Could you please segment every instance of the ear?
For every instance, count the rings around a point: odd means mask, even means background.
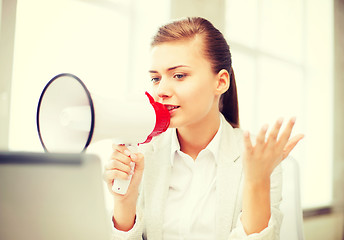
[[[217,95],[221,95],[229,89],[230,85],[230,77],[228,71],[224,69],[221,69],[217,75],[216,87],[215,91]]]

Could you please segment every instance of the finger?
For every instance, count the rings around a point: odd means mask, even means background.
[[[296,118],[294,117],[289,120],[287,125],[285,129],[281,134],[277,144],[282,150],[288,142],[289,139],[293,128],[295,124]]]
[[[116,160],[112,160],[105,164],[105,169],[108,170],[119,170],[125,172],[129,174],[131,170],[130,165],[128,165]]]
[[[252,152],[253,147],[252,144],[250,137],[250,133],[247,131],[245,131],[244,134],[244,144],[246,151],[251,152]]]
[[[267,142],[271,144],[271,143],[275,143],[280,130],[283,122],[283,118],[279,118],[274,125],[274,126],[269,135]]]
[[[283,151],[283,155],[282,158],[285,159],[294,148],[300,140],[304,138],[304,135],[303,134],[299,134],[295,136],[289,140],[285,147]]]
[[[127,155],[130,155],[130,152],[129,154],[125,152],[125,153],[120,152],[116,151],[111,155],[111,159],[120,161],[121,162],[125,164],[129,165],[131,161],[131,158]],[[129,150],[124,150],[127,151]]]
[[[143,170],[144,168],[144,155],[141,153],[134,153],[136,154],[132,154],[131,157],[132,160],[135,164],[135,169],[138,170]]]
[[[112,183],[114,179],[114,178],[110,172],[108,172],[113,170],[107,170],[103,172],[103,180],[108,184],[112,184]]]
[[[126,145],[122,144],[121,145],[117,145],[113,144],[113,147],[112,145],[114,152],[114,153],[118,152],[123,154],[129,157],[131,154],[131,152]]]
[[[263,125],[256,139],[256,141],[255,150],[259,150],[258,151],[262,149],[263,147],[264,149],[265,143],[266,134],[268,127],[268,125],[266,124],[264,125]]]
[[[130,175],[124,172],[117,170],[108,170],[103,173],[103,175],[104,181],[108,183],[112,183],[114,179],[121,179],[125,180],[129,178]]]
[[[109,161],[105,163],[104,168],[106,170],[111,170],[115,168],[114,164],[116,160],[112,159],[109,159]]]

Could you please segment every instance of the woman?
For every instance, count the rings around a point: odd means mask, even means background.
[[[114,194],[113,226],[114,239],[217,239],[251,239],[279,239],[279,230],[282,218],[279,208],[281,197],[281,169],[277,166],[285,158],[303,136],[299,135],[289,139],[296,118],[289,120],[285,129],[280,132],[282,119],[278,120],[266,138],[267,126],[263,126],[252,144],[249,132],[243,133],[239,127],[238,106],[236,88],[229,47],[222,34],[208,21],[202,18],[188,18],[170,23],[160,28],[151,45],[151,66],[149,72],[151,76],[154,98],[168,108],[171,118],[170,129],[142,149],[142,153],[133,154],[124,146],[113,146],[114,150],[111,160],[106,164],[104,176],[110,191],[115,178],[127,179],[129,175],[133,175],[128,191],[125,196]],[[130,170],[131,161],[136,163],[135,170]]]

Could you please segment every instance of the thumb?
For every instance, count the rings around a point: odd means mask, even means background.
[[[131,184],[131,188],[133,189],[137,189],[139,186],[141,182],[144,170],[144,157],[142,153],[134,153],[136,154],[131,154],[131,161],[135,163],[135,167],[131,174],[133,174]],[[129,187],[130,189],[130,186]]]
[[[135,170],[142,171],[143,171],[144,167],[144,155],[141,153],[135,153],[130,155],[131,159],[135,164]]]

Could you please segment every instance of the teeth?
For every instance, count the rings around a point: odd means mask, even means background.
[[[169,111],[179,107],[175,106],[167,106],[167,108]]]

